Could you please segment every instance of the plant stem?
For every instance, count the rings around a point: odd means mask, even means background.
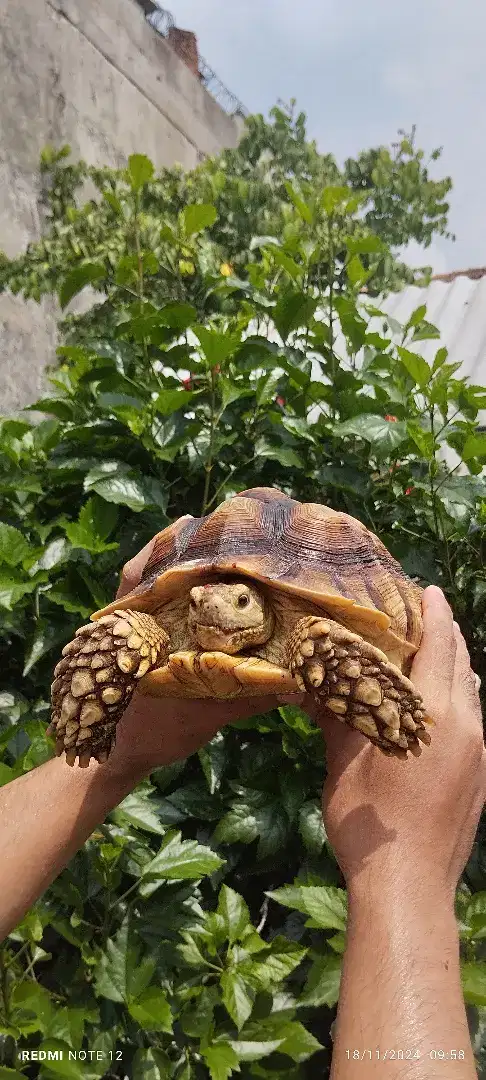
[[[213,464],[213,454],[214,438],[216,426],[216,378],[214,368],[211,368],[211,387],[210,410],[210,428],[208,452],[205,467],[206,472],[203,497],[200,515],[202,517],[206,514],[209,503],[209,496],[211,475]]]

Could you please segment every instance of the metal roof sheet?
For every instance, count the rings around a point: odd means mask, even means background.
[[[472,382],[486,386],[486,275],[484,271],[480,279],[472,279],[465,274],[458,274],[451,280],[433,279],[425,289],[410,285],[398,293],[391,294],[379,302],[381,309],[401,323],[406,323],[411,314],[418,306],[425,304],[427,308],[426,319],[437,327],[440,333],[440,345],[445,345],[449,350],[448,362],[462,364],[457,376],[467,376]],[[416,350],[428,360],[432,360],[439,345],[437,340],[417,342]]]

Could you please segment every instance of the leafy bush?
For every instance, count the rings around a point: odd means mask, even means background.
[[[432,366],[421,357],[421,342],[439,336],[419,308],[403,328],[386,318],[363,288],[368,280],[377,288],[395,259],[362,210],[366,203],[350,174],[326,185],[318,169],[304,184],[285,176],[272,212],[282,227],[270,236],[243,239],[237,252],[231,222],[241,217],[233,173],[223,184],[215,162],[191,177],[156,176],[148,158],[133,156],[126,171],[71,166],[54,154],[45,159],[51,212],[42,241],[2,270],[4,284],[33,297],[55,290],[63,307],[88,283],[101,293],[85,314],[66,318],[50,395],[31,406],[48,417],[35,424],[8,417],[1,422],[0,659],[9,679],[0,697],[1,784],[47,760],[53,749],[45,737],[50,676],[60,648],[92,610],[112,599],[122,563],[180,513],[204,514],[236,490],[263,484],[352,513],[377,532],[413,577],[443,586],[465,631],[475,668],[484,677],[486,574],[484,569],[486,436],[476,429],[477,410],[486,407],[486,391],[460,378],[438,341]],[[44,1062],[40,1075],[89,1080],[102,1076],[226,1080],[234,1071],[246,1078],[316,1078],[327,1074],[346,920],[343,880],[324,833],[319,796],[325,769],[320,733],[300,709],[287,707],[228,728],[191,759],[157,771],[114,810],[9,938],[1,951],[0,1003],[3,1063],[13,1065],[15,1046],[101,1051],[85,1061]],[[486,1002],[486,848],[480,834],[458,894],[464,957],[464,988],[479,1060]],[[218,218],[217,203],[197,198],[178,206],[178,185],[199,195],[203,184],[218,184],[226,215]],[[97,197],[83,207],[73,201],[79,183],[89,176]]]

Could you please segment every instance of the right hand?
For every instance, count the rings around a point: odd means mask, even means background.
[[[423,592],[423,612],[424,628],[422,642],[414,660],[410,677],[421,693],[428,713],[435,723],[430,747],[423,747],[419,759],[409,755],[406,761],[384,756],[360,734],[344,727],[331,714],[309,709],[322,728],[327,746],[328,776],[323,789],[323,815],[329,839],[352,894],[374,881],[384,882],[391,877],[420,891],[423,885],[453,902],[456,885],[469,856],[486,793],[486,759],[479,694],[465,641],[441,590],[432,585]]]

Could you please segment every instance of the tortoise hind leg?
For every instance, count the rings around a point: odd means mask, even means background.
[[[426,718],[421,697],[409,679],[378,649],[331,619],[310,616],[300,620],[294,628],[289,645],[289,667],[302,688],[313,693],[317,703],[329,709],[341,720],[365,735],[385,752],[405,757],[408,749],[416,754],[419,750],[419,742],[430,744],[430,737],[424,726]]]
[[[78,629],[75,638],[62,651],[63,657],[55,669],[52,690],[52,718],[47,733],[55,736],[58,756],[65,750],[67,763],[73,766],[78,756],[81,767],[87,767],[92,755],[100,762],[106,761],[114,743],[116,726],[129,703],[137,681],[150,670],[165,660],[169,652],[170,638],[149,614],[128,610],[118,610]]]

